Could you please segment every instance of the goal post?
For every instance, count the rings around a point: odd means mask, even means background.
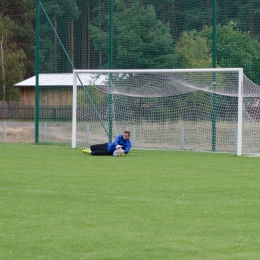
[[[242,68],[219,68],[215,69],[144,69],[118,70],[114,69],[108,70],[73,70],[73,93],[72,148],[85,147],[98,142],[107,142],[113,137],[125,130],[129,130],[132,134],[131,136],[133,147],[143,149],[191,150],[200,151],[235,152],[238,156],[242,155],[243,104],[243,90],[242,86],[244,77]]]
[[[243,104],[243,95],[242,91],[243,77],[243,69],[239,69],[239,73],[238,88],[238,123],[237,130],[238,128],[237,137],[237,155],[240,156],[242,155],[242,128]]]

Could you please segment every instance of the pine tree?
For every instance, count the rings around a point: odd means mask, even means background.
[[[0,80],[2,88],[0,94],[1,100],[5,101],[14,100],[18,100],[18,91],[12,87],[14,84],[22,80],[25,74],[24,62],[26,58],[25,52],[21,49],[18,48],[17,43],[13,39],[13,33],[14,23],[8,17],[4,17],[0,14]]]

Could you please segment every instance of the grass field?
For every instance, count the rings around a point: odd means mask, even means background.
[[[95,157],[83,154],[80,149],[26,144],[0,143],[0,260],[31,260],[44,259],[48,260],[115,259],[125,260],[142,259],[189,259],[229,259],[260,259],[260,202],[260,157],[238,157],[232,154],[221,154],[186,152],[132,150],[128,155],[119,157]]]

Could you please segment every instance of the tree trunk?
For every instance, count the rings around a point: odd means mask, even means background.
[[[70,55],[73,66],[74,64],[74,23],[72,20],[70,27],[69,37],[70,41],[69,39],[70,45]]]
[[[99,52],[99,65],[101,68],[102,64],[102,54],[103,53]],[[99,28],[101,32],[101,24],[99,21]],[[99,1],[99,7],[101,4],[100,0]],[[99,11],[99,17],[100,15],[100,9]]]
[[[88,32],[88,61],[87,68],[90,69],[91,67],[91,55],[90,40],[90,32],[89,28],[87,28]],[[87,8],[87,14],[88,26],[90,23],[90,10],[89,3],[88,1]]]
[[[4,48],[3,44],[4,40],[3,39],[3,35],[0,42],[1,59],[1,65],[2,73],[3,89],[3,101],[5,101],[6,97],[5,98],[6,93],[5,78],[5,73],[4,58]]]
[[[84,6],[82,24],[82,30],[81,28],[82,34],[82,42],[80,47],[82,51],[81,54],[81,68],[86,68],[87,66],[87,33],[87,11],[88,13],[87,3],[85,3]]]
[[[57,49],[57,45],[58,43],[56,35],[54,33],[54,52],[55,62],[54,60],[55,64],[55,72],[59,72],[57,70],[57,55],[58,57],[57,52],[58,52]],[[57,32],[57,21],[55,17],[54,19],[54,27],[56,34]]]

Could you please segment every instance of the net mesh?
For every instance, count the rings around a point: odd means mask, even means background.
[[[131,139],[135,148],[148,149],[160,149],[212,151],[214,143],[214,151],[225,152],[236,152],[237,142],[238,96],[238,72],[203,72],[199,71],[187,72],[180,72],[141,73],[86,73],[78,73],[79,83],[77,93],[77,147],[86,147],[94,143],[107,142],[109,129],[109,113],[112,113],[112,119],[113,138],[125,130],[132,132]],[[247,89],[244,85],[244,95],[248,97],[244,99],[243,118],[244,123],[243,130],[243,149],[243,153],[259,152],[258,148],[252,150],[251,146],[256,147],[259,122],[256,118],[256,111],[252,105],[259,92],[258,86],[251,84],[245,76],[244,81],[251,86]],[[112,95],[112,108],[109,112],[109,99]]]
[[[72,88],[72,69],[139,69],[208,68],[212,66],[212,61],[215,57],[217,67],[229,68],[242,67],[245,74],[244,79],[243,128],[243,137],[249,147],[244,149],[258,152],[258,141],[251,137],[256,136],[259,131],[258,120],[258,108],[253,104],[259,96],[260,29],[259,22],[258,1],[217,1],[216,11],[216,51],[212,50],[214,10],[213,1],[127,0],[106,0],[102,1],[68,0],[61,1],[41,0],[39,4],[39,45],[37,50],[40,56],[35,60],[39,70],[39,114],[35,115],[39,122],[39,142],[71,144]],[[100,100],[95,106],[102,118],[99,141],[107,141],[105,129],[109,128],[108,105],[110,91],[113,91],[114,111],[125,112],[125,125],[115,120],[113,130],[120,132],[126,127],[136,133],[136,140],[150,138],[152,144],[155,138],[148,128],[132,122],[137,113],[147,121],[147,115],[151,115],[152,122],[161,117],[158,129],[164,131],[160,124],[169,124],[170,120],[184,123],[175,124],[168,135],[173,135],[176,141],[174,147],[183,147],[194,150],[198,140],[194,137],[189,141],[195,145],[188,147],[187,137],[202,132],[205,140],[212,140],[212,131],[204,131],[198,126],[188,132],[188,118],[197,111],[190,124],[196,124],[196,118],[204,117],[207,124],[211,125],[210,112],[212,93],[215,93],[217,107],[216,114],[217,118],[224,118],[225,123],[234,125],[228,132],[221,130],[231,141],[228,149],[221,148],[226,139],[216,136],[216,149],[223,151],[233,151],[235,143],[235,108],[237,104],[237,77],[229,78],[225,74],[216,76],[217,85],[213,87],[211,75],[200,75],[200,81],[193,78],[184,78],[177,75],[144,75],[127,76],[123,81],[123,75],[113,77],[113,89],[97,84],[87,88],[93,101]],[[90,143],[96,141],[91,139],[92,126],[87,124],[84,138]],[[93,118],[97,114],[90,104],[86,103]],[[78,95],[88,96],[81,88]],[[165,147],[169,148],[167,141],[159,139],[158,143],[166,142]],[[206,150],[212,149],[209,141]],[[160,147],[151,144],[146,148]],[[113,1],[113,13],[110,9]],[[46,75],[50,77],[41,81]],[[120,117],[117,112],[114,117]],[[184,102],[190,105],[185,107]]]

